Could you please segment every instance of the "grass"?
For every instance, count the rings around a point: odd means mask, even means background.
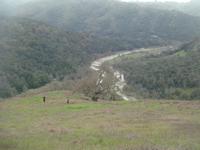
[[[113,102],[99,101],[101,102],[95,102],[80,100],[81,95],[71,95],[64,91],[55,91],[37,95],[34,96],[20,97],[0,102],[0,150],[85,150],[168,150],[200,150],[200,101],[157,101],[151,100],[132,102],[117,101]],[[42,99],[43,94],[47,96],[47,100],[46,104],[43,104]],[[70,97],[70,104],[66,104],[64,100]]]

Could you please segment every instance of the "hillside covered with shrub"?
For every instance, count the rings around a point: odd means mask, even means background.
[[[184,42],[200,36],[200,18],[177,11],[162,10],[157,8],[145,7],[141,5],[111,0],[75,0],[60,1],[50,0],[28,1],[21,1],[21,3],[13,3],[3,0],[0,7],[2,7],[0,16],[0,93],[0,97],[8,97],[24,91],[28,89],[37,88],[53,80],[62,80],[65,76],[77,72],[78,69],[88,64],[95,59],[94,55],[107,53],[109,51],[129,50],[140,47],[146,47],[164,45],[180,42]],[[16,16],[14,17],[1,17],[6,14],[8,16]],[[128,64],[124,68],[134,67]],[[165,64],[165,59],[161,60]]]
[[[142,58],[137,59],[133,59],[121,62],[117,67],[124,71],[127,81],[129,88],[128,88],[131,92],[135,92],[139,95],[146,98],[152,97],[150,98],[169,99],[184,99],[188,100],[195,99],[200,99],[200,40],[195,40],[191,42],[186,44],[185,44],[179,49],[175,52],[166,52],[158,56],[149,56]]]
[[[93,35],[107,37],[114,39],[117,39],[121,41],[126,41],[126,43],[134,47],[143,47],[151,45],[157,45],[164,42],[169,41],[180,41],[189,40],[196,37],[200,35],[200,18],[185,14],[181,12],[175,11],[171,11],[148,7],[145,7],[136,3],[126,3],[118,1],[112,0],[69,0],[65,1],[45,0],[29,3],[20,8],[17,15],[42,21],[68,31],[83,32],[89,33]]]
[[[64,78],[64,76],[74,73],[81,67],[89,63],[93,58],[95,54],[99,54],[105,52],[105,51],[121,49],[121,44],[105,39],[99,39],[89,35],[85,34],[80,34],[68,32],[50,26],[43,23],[27,19],[1,17],[0,22],[1,26],[0,27],[0,97],[8,97],[24,91],[31,88],[37,88],[49,82],[54,79],[59,80]]]

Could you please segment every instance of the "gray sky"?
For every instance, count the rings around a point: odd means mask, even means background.
[[[191,0],[157,0],[159,2],[164,2],[168,1],[173,2],[188,2]],[[136,1],[145,2],[151,2],[156,0],[121,0],[121,1],[132,2]]]
[[[167,1],[180,2],[187,2],[191,0],[159,0],[157,1],[163,2]],[[120,1],[125,1],[130,2],[139,1],[144,2],[142,1],[147,2],[151,2],[156,0],[122,0]],[[22,2],[33,1],[37,1],[35,0],[6,0],[8,2]],[[2,0],[0,0],[0,1],[1,1]],[[5,1],[5,0],[4,0],[4,1]]]
[[[11,4],[14,3],[12,4],[17,4],[30,1],[39,1],[37,0],[0,0],[0,2],[3,1],[7,3]],[[156,0],[122,0],[121,0],[119,1],[132,2],[152,2]],[[173,2],[188,2],[191,0],[157,0],[159,2],[164,2],[168,1]]]

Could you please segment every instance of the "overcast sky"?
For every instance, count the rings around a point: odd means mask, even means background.
[[[163,2],[167,1],[174,2],[188,2],[191,0],[157,0],[159,2]],[[121,1],[132,2],[136,1],[145,2],[151,2],[156,0],[121,0]]]
[[[181,2],[187,2],[191,0],[156,0],[159,1],[161,2],[168,1]],[[35,0],[6,0],[8,2],[15,2],[13,1],[17,2],[21,2],[32,1],[37,1]],[[154,0],[120,0],[123,1],[127,1],[131,2],[136,1],[140,1],[143,2],[141,1],[148,2],[156,1]],[[2,0],[0,0],[0,1],[1,1]],[[4,1],[5,1],[5,0],[4,0]]]
[[[36,0],[0,0],[0,2],[3,1],[9,3],[16,3],[23,2],[34,1],[38,1]],[[137,2],[135,1],[140,2],[152,2],[156,0],[121,0],[121,1],[132,2]],[[159,2],[164,2],[168,1],[173,2],[188,2],[191,0],[157,0]]]

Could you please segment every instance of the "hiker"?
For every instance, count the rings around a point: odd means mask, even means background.
[[[44,95],[43,99],[43,103],[47,102],[46,101],[46,97]]]
[[[69,98],[68,100],[67,98],[65,101],[66,104],[69,104],[70,102]]]

